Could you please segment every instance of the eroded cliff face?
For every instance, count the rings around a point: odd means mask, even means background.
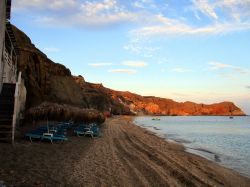
[[[71,78],[71,71],[64,66],[53,62],[43,53],[33,45],[27,35],[15,27],[13,25],[13,29],[17,42],[18,46],[20,50],[20,53],[18,61],[18,68],[22,73],[22,77],[24,78],[27,91],[27,106],[30,106],[38,104],[45,100],[47,100],[50,95],[51,90],[52,86],[51,83],[55,76],[66,77]]]
[[[14,26],[13,29],[16,37],[17,43],[20,49],[20,54],[18,64],[19,71],[21,71],[24,79],[27,90],[27,109],[33,106],[35,106],[45,101],[61,104],[66,104],[83,108],[92,108],[104,112],[110,112],[114,114],[133,114],[174,115],[245,115],[242,111],[231,102],[226,102],[210,105],[198,104],[190,102],[179,103],[169,99],[154,97],[145,97],[128,92],[122,92],[113,90],[106,88],[101,84],[95,84],[86,82],[82,76],[72,76],[70,70],[63,65],[52,62],[47,56],[34,46],[28,36]]]
[[[128,92],[124,92],[116,91],[109,89],[105,90],[112,95],[112,98],[118,102],[122,103],[125,106],[129,107],[132,112],[138,115],[163,115],[180,116],[197,115],[195,116],[202,115],[212,115],[239,116],[246,114],[232,102],[225,102],[217,103],[209,105],[203,104],[198,104],[191,102],[176,102],[170,99],[161,98],[157,97],[149,96],[148,97],[142,96]]]

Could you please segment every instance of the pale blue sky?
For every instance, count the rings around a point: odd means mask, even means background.
[[[53,61],[66,65],[74,75],[83,75],[88,82],[102,83],[107,87],[118,90],[134,92],[143,95],[152,95],[169,98],[179,101],[192,101],[200,103],[209,103],[225,101],[233,101],[250,115],[250,0],[156,0],[129,0],[125,1],[119,0],[30,0],[13,0],[12,13],[12,22],[29,35],[35,45],[48,55]]]

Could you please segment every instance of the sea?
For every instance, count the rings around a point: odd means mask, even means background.
[[[147,129],[153,132],[157,135],[169,141],[174,141],[183,144],[188,152],[201,156],[218,163],[226,167],[234,170],[245,176],[250,178],[250,116],[229,117],[215,116],[167,116],[155,117],[150,116],[144,117],[137,117],[133,120],[137,125]],[[159,120],[153,120],[154,118]]]

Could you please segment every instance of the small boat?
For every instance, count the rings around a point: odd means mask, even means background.
[[[160,118],[152,118],[152,120],[158,120],[159,122]]]
[[[232,119],[235,117],[231,116],[228,118]]]

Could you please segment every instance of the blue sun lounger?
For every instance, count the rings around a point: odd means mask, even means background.
[[[50,140],[52,144],[54,140],[55,141],[65,141],[69,139],[65,136],[64,131],[60,132],[61,133],[57,132],[52,133],[48,132],[48,130],[44,128],[39,128],[35,130],[33,130],[25,134],[25,136],[29,138],[31,142],[31,144],[33,139],[37,139],[41,141],[40,142],[45,139]]]
[[[53,141],[63,141],[61,142],[66,141],[69,139],[65,136],[60,134],[56,134],[55,132],[55,134],[51,133],[43,133],[43,134],[40,140],[41,141],[45,139],[50,140],[50,141],[53,145]]]
[[[84,135],[82,136],[90,135],[91,137],[95,137],[93,136],[98,137],[100,135],[100,131],[98,127],[96,126],[89,127],[85,126],[80,126],[78,127],[74,130],[74,131],[77,136]]]
[[[38,130],[34,130],[32,131],[31,131],[25,134],[25,136],[29,138],[32,144],[32,139],[41,139],[41,138],[43,134],[43,132]]]

